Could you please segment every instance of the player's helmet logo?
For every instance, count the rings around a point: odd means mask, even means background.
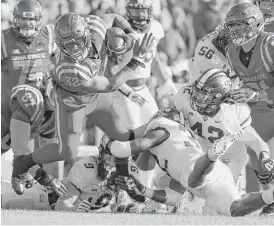
[[[232,83],[230,79],[225,72],[221,71],[217,69],[209,69],[202,74],[194,83],[191,95],[191,104],[192,108],[200,113],[200,114],[208,116],[214,115],[217,111],[222,103],[224,103],[230,94]]]
[[[29,38],[34,36],[38,34],[38,32],[41,27],[42,12],[42,8],[39,2],[35,0],[21,0],[15,5],[13,13],[13,28],[16,33],[20,36],[25,38]]]
[[[128,0],[126,7],[128,20],[129,22],[134,28],[142,30],[146,28],[150,23],[153,17],[153,11],[152,0]]]
[[[259,8],[255,5],[250,3],[241,3],[233,6],[227,14],[224,25],[225,30],[225,34],[228,39],[228,41],[234,45],[242,45],[251,40],[257,37],[264,28],[264,20],[263,15]]]
[[[266,23],[270,23],[274,22],[274,0],[259,0],[255,1],[256,4],[260,9],[264,16],[265,21]]]
[[[66,13],[58,18],[55,27],[55,39],[56,43],[64,54],[69,58],[78,61],[83,61],[88,56],[90,48],[90,43],[88,39],[88,30],[87,25],[85,21],[82,17],[75,13]]]

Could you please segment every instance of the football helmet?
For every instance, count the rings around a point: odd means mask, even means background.
[[[255,3],[260,9],[264,16],[264,18],[266,23],[270,23],[274,22],[274,0],[256,0]]]
[[[69,58],[78,61],[83,61],[89,54],[91,44],[88,37],[88,29],[87,24],[83,17],[75,13],[67,13],[62,15],[58,18],[56,23],[54,33],[55,31],[55,39],[56,43],[64,54]]]
[[[209,69],[202,73],[201,75],[195,82],[192,86],[192,90],[190,100],[191,98],[191,105],[194,110],[198,112],[202,115],[210,116],[214,116],[217,112],[221,104],[225,102],[230,95],[232,87],[232,83],[230,79],[226,73],[217,69]]]
[[[128,20],[132,27],[138,29],[142,30],[146,28],[150,23],[153,17],[153,11],[152,0],[128,0],[126,7]]]
[[[257,37],[264,28],[264,20],[263,15],[259,8],[255,5],[250,3],[242,3],[234,6],[230,9],[226,16],[224,25],[225,29],[225,34],[228,39],[230,43],[237,46],[242,45]]]
[[[43,11],[41,6],[39,2],[35,0],[22,0],[18,1],[14,8],[13,15],[13,28],[16,33],[20,36],[25,38],[29,38],[34,36],[38,34],[39,29],[41,28],[42,12]]]
[[[108,141],[106,144],[105,141],[106,139],[110,141],[110,139],[106,136],[108,135],[104,135],[101,140],[100,144],[98,148],[99,152],[98,165],[98,175],[102,180],[109,179],[110,179],[111,174],[115,171],[116,168],[115,165],[114,157],[110,154],[107,148]]]

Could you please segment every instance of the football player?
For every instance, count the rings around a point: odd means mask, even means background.
[[[203,72],[193,85],[181,88],[175,97],[174,104],[177,109],[183,113],[186,125],[196,134],[197,139],[205,151],[209,148],[215,140],[219,139],[228,134],[232,134],[243,133],[243,135],[238,137],[236,141],[252,148],[256,153],[256,159],[262,162],[258,163],[263,167],[264,173],[271,171],[273,167],[268,170],[268,165],[272,160],[270,157],[270,152],[268,146],[251,126],[251,121],[250,110],[247,104],[231,104],[227,102],[232,91],[232,84],[231,80],[226,73],[217,69],[210,69]],[[246,149],[237,148],[237,146],[232,145],[224,155],[219,159],[231,170],[235,183],[236,183],[242,170],[246,160]],[[257,171],[259,170],[254,166]]]
[[[264,16],[265,22],[266,23],[264,31],[265,30],[267,32],[274,32],[274,1],[272,0],[256,0],[255,3],[260,9]]]
[[[131,130],[137,128],[143,124],[148,122],[152,115],[156,113],[158,109],[158,107],[146,84],[151,74],[155,75],[159,82],[167,93],[176,94],[177,89],[170,78],[165,74],[165,70],[160,62],[157,50],[158,43],[164,36],[164,31],[160,23],[153,19],[153,7],[152,0],[129,0],[126,4],[126,17],[131,26],[134,30],[137,37],[140,39],[144,38],[145,33],[150,32],[154,34],[156,40],[153,47],[144,59],[145,68],[140,67],[134,72],[136,76],[135,79],[132,79],[126,82],[137,93],[143,96],[148,103],[146,107],[141,108],[141,107],[133,103],[121,93],[117,92],[115,94],[116,101],[118,106],[126,106],[124,107],[119,107],[119,113],[127,125],[129,125]],[[157,165],[153,158],[147,152],[137,157],[136,162],[140,170],[141,179],[143,183],[150,187],[152,186],[152,179],[156,169],[154,169]]]
[[[41,81],[45,73],[49,71],[53,67],[52,60],[53,62],[56,51],[56,45],[53,36],[53,26],[51,25],[42,26],[41,24],[43,11],[39,2],[35,0],[20,0],[15,5],[13,13],[13,27],[1,31],[1,95],[2,95],[11,90],[15,85],[30,84],[39,84]]]
[[[262,13],[258,7],[253,4],[244,3],[236,5],[231,8],[226,17],[224,26],[226,35],[230,43],[227,54],[231,66],[234,72],[238,75],[244,85],[235,91],[232,96],[232,100],[236,102],[248,102],[251,109],[252,125],[263,140],[268,143],[273,157],[274,146],[270,146],[272,144],[271,140],[274,136],[274,66],[273,62],[274,54],[274,37],[273,33],[264,32],[264,18]],[[270,173],[265,174],[263,170],[255,171],[257,176],[263,184],[269,182],[273,175]],[[254,157],[250,160],[253,161]]]
[[[219,213],[224,215],[241,216],[248,214],[265,206],[274,201],[274,190],[270,189],[266,191],[249,194],[241,199],[236,187],[233,181],[233,177],[229,169],[222,163],[217,158],[222,155],[240,134],[228,134],[219,139],[215,140],[212,146],[204,153],[199,144],[193,137],[192,133],[183,126],[184,116],[175,108],[167,108],[159,111],[147,124],[143,125],[144,130],[144,134],[141,138],[131,141],[123,142],[119,141],[105,140],[105,144],[111,154],[117,157],[125,157],[138,154],[149,150],[156,160],[158,164],[166,174],[199,197],[206,200],[207,205]],[[176,205],[180,200],[180,195],[167,189],[155,190],[149,188],[141,184],[135,176],[127,177],[120,176],[115,180],[121,188],[133,190],[158,202],[171,205]]]
[[[55,210],[66,211],[72,211],[85,212],[94,211],[109,206],[112,201],[114,203],[110,206],[111,212],[127,212],[134,211],[134,206],[132,203],[128,203],[127,199],[117,198],[122,195],[124,198],[126,193],[123,189],[116,192],[116,187],[114,183],[115,165],[114,157],[105,152],[100,144],[99,151],[99,156],[87,156],[77,161],[73,166],[69,173],[68,177],[64,183],[68,191],[67,196],[59,198],[55,205]],[[129,171],[133,173],[131,169],[138,170],[134,165],[129,165]],[[113,200],[114,196],[116,200]]]
[[[39,142],[42,146],[45,143],[54,142],[55,134],[55,124],[54,109],[52,101],[50,99],[51,88],[50,79],[47,74],[46,74],[40,84],[40,87],[29,85],[18,85],[13,87],[11,91],[2,96],[1,108],[5,111],[5,115],[2,116],[1,121],[1,155],[11,148],[15,156],[18,156],[28,154],[32,152],[32,148],[30,147],[29,142],[33,138],[38,137]],[[34,167],[32,173],[40,184],[48,186],[55,186],[54,178],[46,174],[42,178],[42,174],[40,172],[41,178],[35,176],[37,173],[37,167]],[[27,173],[24,175],[29,179],[25,185],[28,188],[34,185],[34,179]],[[40,168],[39,171],[44,173]],[[18,178],[19,182],[22,178]],[[62,185],[59,189],[63,189]]]
[[[29,168],[36,164],[43,163],[48,163],[63,160],[69,161],[74,159],[77,155],[80,142],[80,136],[82,132],[82,121],[84,117],[95,109],[98,101],[98,93],[106,93],[118,89],[126,80],[134,78],[135,74],[131,72],[143,66],[143,60],[152,47],[154,42],[154,38],[152,34],[146,34],[142,41],[138,41],[133,44],[133,35],[127,34],[133,32],[127,21],[115,14],[106,14],[101,18],[94,16],[84,18],[74,13],[68,13],[59,17],[56,23],[55,30],[56,41],[61,50],[57,63],[52,71],[53,82],[55,89],[55,115],[58,143],[47,144],[28,155],[15,157],[13,164],[13,180],[17,181],[18,176],[22,178],[18,183],[13,183],[14,190],[19,193],[23,193],[22,186],[25,180],[23,175],[27,172]],[[129,49],[133,47],[133,56],[127,65],[116,74],[109,79],[101,76],[105,69],[107,58],[105,48],[105,40],[106,30],[114,25],[121,28],[125,31],[123,37]]]

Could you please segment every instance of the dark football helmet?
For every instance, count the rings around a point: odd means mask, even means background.
[[[42,8],[39,2],[35,0],[22,0],[18,1],[14,8],[13,15],[13,28],[16,33],[17,34],[22,37],[27,38],[32,37],[38,34],[38,32],[41,27],[42,14],[43,12]]]
[[[273,23],[274,21],[274,0],[256,0],[255,3],[260,9],[264,16],[265,22],[266,23]]]
[[[230,9],[226,16],[224,25],[225,31],[225,35],[230,43],[238,46],[244,44],[257,37],[264,28],[264,20],[263,15],[259,8],[255,5],[250,3],[242,3],[234,6]]]
[[[222,103],[224,103],[229,96],[231,92],[232,83],[230,79],[226,73],[217,69],[209,69],[202,73],[201,75],[195,82],[192,86],[191,101],[191,105],[194,110],[198,111],[201,115],[212,116],[216,113]]]
[[[153,11],[152,0],[128,0],[126,7],[128,20],[129,22],[132,26],[134,28],[142,30],[146,28],[150,23],[153,17]]]
[[[56,43],[64,54],[69,58],[79,61],[83,61],[89,54],[89,49],[91,45],[91,41],[89,43],[88,34],[89,36],[87,24],[84,18],[75,13],[66,13],[58,18],[55,27],[55,39]]]

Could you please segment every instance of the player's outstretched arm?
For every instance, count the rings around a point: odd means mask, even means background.
[[[147,132],[143,137],[132,141],[123,142],[117,141],[110,141],[107,146],[113,156],[120,158],[124,158],[128,157],[132,155],[136,155],[149,150],[149,149],[154,147],[160,144],[166,140],[169,136],[169,135],[166,130],[165,130],[161,128],[157,128]]]
[[[155,39],[152,33],[148,34],[147,32],[144,37],[141,43],[137,42],[135,44],[133,50],[133,54],[132,58],[128,64],[116,74],[112,75],[112,77],[108,79],[102,76],[95,76],[90,79],[83,84],[82,87],[82,92],[93,93],[91,92],[102,93],[111,92],[116,90],[124,83],[128,80],[135,79],[137,75],[135,75],[134,71],[139,67],[144,67],[143,61],[153,46],[154,41]]]
[[[56,203],[55,206],[55,210],[60,211],[76,211],[78,207],[73,205],[75,201],[76,201],[80,194],[80,191],[69,181],[66,185],[67,191],[67,195],[64,197],[60,197]]]
[[[131,177],[127,177],[119,175],[115,180],[115,183],[122,189],[135,192],[137,195],[141,195],[151,199],[157,202],[162,203],[168,205],[176,206],[176,205],[180,204],[181,199],[182,195],[169,189],[157,190],[152,189],[147,187],[140,183],[140,181],[132,176]]]

